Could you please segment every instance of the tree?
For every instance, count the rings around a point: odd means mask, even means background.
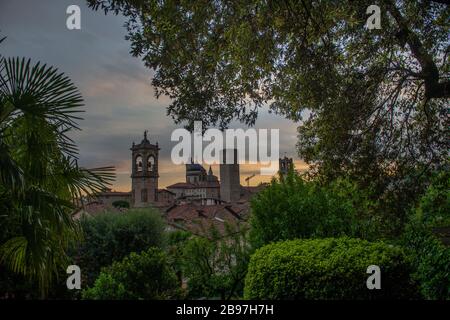
[[[166,255],[161,249],[155,248],[151,248],[138,254],[133,252],[121,261],[114,262],[110,267],[104,268],[100,275],[95,282],[94,286],[83,291],[83,299],[110,300],[153,299],[157,300],[164,299],[176,298],[179,292],[175,274],[168,264]]]
[[[182,255],[181,257],[182,269],[187,280],[188,288],[188,297],[193,298],[205,297],[210,298],[214,298],[219,297],[227,300],[238,297],[242,297],[245,276],[252,249],[248,241],[248,229],[245,225],[237,226],[225,225],[225,233],[221,234],[213,227],[207,234],[209,238],[197,236],[190,239],[182,245]]]
[[[77,147],[68,135],[73,130],[78,128],[76,121],[80,119],[77,115],[81,111],[82,99],[77,89],[68,78],[54,68],[39,63],[35,64],[25,59],[0,57],[0,207],[2,211],[0,218],[0,258],[1,268],[23,275],[38,284],[43,296],[60,269],[67,266],[67,249],[81,235],[78,223],[71,216],[77,200],[83,195],[101,191],[113,178],[112,167],[91,169],[79,167],[77,163]]]
[[[365,193],[358,189],[356,185],[346,180],[337,180],[327,185],[323,185],[316,181],[307,181],[305,177],[295,174],[292,169],[286,177],[281,176],[279,180],[273,179],[270,185],[253,197],[251,201],[252,216],[250,220],[251,230],[251,240],[254,247],[259,247],[269,243],[285,240],[304,238],[317,238],[347,236],[368,239],[382,238],[389,234],[392,227],[392,221],[388,221],[383,217],[373,212],[374,203],[370,201]]]

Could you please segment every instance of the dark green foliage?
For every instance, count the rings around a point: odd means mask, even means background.
[[[23,275],[26,281],[35,282],[29,287],[39,287],[41,296],[45,296],[60,269],[68,265],[67,250],[79,239],[80,231],[78,223],[72,219],[71,214],[74,209],[74,199],[97,192],[106,187],[113,177],[112,168],[99,168],[90,170],[77,166],[78,150],[73,140],[69,138],[73,130],[79,129],[77,123],[83,102],[79,91],[67,76],[52,67],[23,58],[0,58],[0,249],[1,270]],[[7,278],[23,278],[8,274]]]
[[[192,235],[190,232],[186,231],[177,230],[175,231],[169,232],[167,236],[167,242],[168,246],[175,246],[188,240]]]
[[[183,255],[183,249],[186,243],[189,239],[192,236],[190,232],[177,230],[176,231],[172,231],[167,234],[167,250],[169,262],[177,276],[177,280],[181,286],[183,279],[184,258]]]
[[[122,200],[118,200],[116,201],[115,201],[111,204],[116,208],[130,208],[130,205],[128,201]]]
[[[151,248],[139,254],[132,253],[119,262],[115,262],[109,267],[103,269],[92,288],[84,290],[82,295],[83,299],[113,300],[150,299],[168,299],[177,297],[179,289],[175,274],[168,264],[166,255],[161,249],[155,248]]]
[[[8,270],[0,265],[0,300],[7,299],[24,299],[29,298],[36,299],[40,297],[39,291],[37,287],[37,283],[29,280],[22,275],[14,273]]]
[[[251,204],[252,212],[251,223],[252,229],[251,238],[256,247],[275,241],[299,238],[330,237],[345,235],[372,238],[377,234],[377,228],[380,224],[377,217],[369,214],[371,204],[357,188],[348,181],[341,180],[329,185],[323,186],[317,182],[305,180],[291,171],[286,178],[281,178],[280,181],[273,180],[270,186],[266,188],[253,198]]]
[[[410,269],[406,258],[401,249],[382,242],[370,242],[363,240],[347,238],[329,238],[310,240],[294,240],[270,244],[259,249],[252,255],[245,281],[244,298],[249,299],[391,299],[398,299],[415,298],[416,288],[410,278]],[[381,290],[369,290],[366,286],[366,281],[369,276],[366,272],[369,265],[378,265],[381,269]]]
[[[244,226],[239,226],[233,227],[226,225],[225,234],[220,234],[213,230],[208,233],[209,238],[199,237],[194,237],[188,240],[182,247],[183,252],[182,255],[183,276],[187,278],[188,283],[188,298],[199,298],[201,297],[226,299],[237,298],[242,296],[244,278],[247,272],[247,267],[251,252],[251,249],[248,243],[248,229]]]
[[[449,173],[446,171],[439,174],[435,177],[422,198],[409,223],[406,228],[403,240],[406,247],[411,257],[413,265],[415,269],[414,277],[419,281],[421,293],[428,299],[443,299],[450,300],[450,247],[444,245],[439,236],[439,230],[446,230],[447,234],[450,233],[450,202]]]
[[[409,224],[406,230],[405,235],[406,248],[410,254],[415,271],[413,276],[418,282],[420,286],[420,291],[426,299],[450,300],[450,248],[443,245],[441,241],[432,233],[430,229],[417,222]]]
[[[115,213],[109,212],[93,217],[84,218],[81,222],[84,234],[84,240],[82,244],[73,255],[73,263],[79,265],[82,271],[83,285],[91,285],[98,275],[102,267],[110,265],[115,261],[119,261],[132,252],[138,253],[151,247],[163,247],[165,240],[164,230],[165,225],[159,213],[152,209],[134,209],[121,213]]]
[[[431,177],[431,181],[424,194],[420,199],[419,205],[416,210],[416,219],[420,220],[427,225],[435,227],[444,226],[450,226],[450,171],[448,165],[441,170],[437,172]]]

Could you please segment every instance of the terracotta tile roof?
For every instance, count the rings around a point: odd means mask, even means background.
[[[106,212],[106,211],[111,212],[118,212],[122,211],[122,210],[114,208],[115,207],[107,207],[106,205],[99,201],[92,201],[82,206],[84,207],[79,207],[72,215],[73,219],[77,220],[81,218],[84,215],[92,216]]]
[[[177,188],[181,188],[185,189],[194,188],[194,185],[193,184],[180,182],[181,183],[177,183],[167,186],[167,188],[171,188],[175,189]]]
[[[249,201],[254,195],[261,191],[269,185],[267,184],[261,184],[257,186],[242,186],[241,189],[241,200],[245,201]]]
[[[106,192],[101,192],[96,195],[99,196],[122,196],[120,197],[127,196],[131,196],[131,192],[120,192],[112,191],[108,191]]]
[[[174,205],[170,207],[165,211],[164,216],[168,224],[175,228],[177,228],[189,231],[195,234],[208,235],[208,231],[214,226],[219,233],[224,233],[225,229],[225,224],[235,225],[246,222],[248,214],[248,204],[231,204],[225,205],[221,204],[215,205],[198,205],[190,203],[192,204],[188,204]]]
[[[188,189],[207,188],[219,188],[220,186],[219,182],[217,181],[203,181],[196,184],[182,182],[173,184],[169,186],[167,186],[167,189]]]
[[[158,189],[158,193],[165,192],[169,193],[173,195],[174,195],[176,194],[166,189]]]

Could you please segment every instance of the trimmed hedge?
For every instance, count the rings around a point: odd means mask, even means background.
[[[245,282],[244,297],[248,299],[381,299],[399,299],[416,298],[417,289],[410,277],[410,267],[404,254],[400,248],[381,242],[370,242],[363,240],[348,238],[327,238],[310,240],[294,240],[270,244],[257,250],[251,258]],[[366,272],[368,265],[378,265],[381,270],[381,290],[368,290],[365,282],[369,276]]]

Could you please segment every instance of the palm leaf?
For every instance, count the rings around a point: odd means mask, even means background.
[[[1,60],[0,73],[0,95],[2,99],[0,114],[0,125],[3,129],[7,126],[11,126],[16,121],[22,117],[37,118],[43,119],[50,124],[55,125],[55,129],[62,132],[78,128],[76,121],[82,119],[77,115],[83,111],[80,108],[83,103],[82,97],[73,83],[62,73],[58,73],[57,69],[39,63],[32,65],[31,60],[23,58],[9,58]],[[58,142],[59,146],[63,152],[74,155],[73,142],[67,135],[58,133]]]

